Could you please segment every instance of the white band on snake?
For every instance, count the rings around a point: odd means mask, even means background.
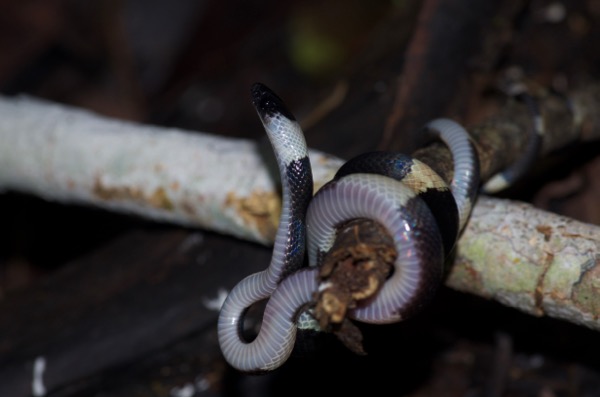
[[[388,323],[403,320],[421,309],[433,296],[441,281],[445,256],[451,251],[470,213],[479,181],[478,161],[467,131],[456,122],[446,119],[435,120],[426,125],[425,132],[444,141],[453,154],[454,177],[450,187],[427,165],[408,156],[394,153],[374,152],[358,156],[344,165],[333,180],[326,184],[312,197],[312,176],[304,136],[294,117],[280,98],[261,83],[252,86],[252,100],[272,144],[279,168],[283,192],[282,211],[270,265],[266,270],[249,276],[236,285],[227,298],[221,310],[218,323],[219,342],[225,358],[234,368],[246,372],[262,372],[272,370],[283,364],[291,354],[295,341],[298,316],[312,300],[318,288],[318,260],[331,246],[335,238],[337,226],[355,218],[370,218],[380,223],[392,237],[397,254],[393,272],[375,298],[351,311],[348,316],[358,321],[374,323]],[[268,298],[261,327],[255,340],[245,341],[242,335],[243,316],[252,304]],[[307,246],[309,267],[303,269]]]

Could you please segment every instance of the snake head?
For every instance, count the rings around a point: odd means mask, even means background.
[[[253,83],[251,90],[251,94],[252,102],[262,121],[264,122],[268,119],[281,115],[292,121],[295,121],[295,117],[287,108],[283,101],[272,91],[262,83]]]

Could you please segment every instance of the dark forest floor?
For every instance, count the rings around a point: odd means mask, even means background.
[[[397,130],[411,131],[433,116],[453,115],[469,126],[494,113],[503,101],[495,82],[506,67],[519,66],[530,81],[562,90],[600,78],[600,3],[593,1],[508,1],[446,0],[371,2],[362,0],[308,1],[96,1],[68,0],[32,1],[0,0],[0,94],[27,94],[92,110],[108,116],[235,137],[264,139],[249,99],[249,88],[254,81],[263,81],[277,91],[305,124],[309,146],[343,157],[384,146],[410,149],[410,137],[387,136],[384,132],[393,122]],[[443,288],[429,310],[409,322],[386,326],[363,326],[367,357],[354,356],[332,339],[306,341],[283,368],[265,376],[245,376],[229,368],[221,358],[216,339],[216,313],[199,309],[203,286],[229,285],[268,261],[269,249],[206,231],[191,230],[76,206],[59,205],[14,192],[0,193],[0,320],[11,324],[12,330],[0,329],[0,380],[21,372],[10,363],[36,359],[40,352],[66,349],[71,366],[51,375],[57,380],[67,373],[79,373],[49,392],[49,396],[185,396],[346,394],[393,395],[415,397],[451,396],[480,397],[600,397],[600,334],[559,320],[533,317],[482,299]],[[504,194],[588,223],[600,224],[600,144],[595,143],[568,148],[553,156],[551,165]],[[448,55],[444,62],[418,64],[413,57],[415,53],[430,55],[442,50]],[[396,84],[401,74],[415,77],[398,103]],[[392,121],[392,109],[403,109],[400,120]],[[93,340],[104,344],[96,350],[89,348]],[[340,98],[329,108],[326,98]]]

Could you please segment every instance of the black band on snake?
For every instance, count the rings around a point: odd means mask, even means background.
[[[326,184],[311,199],[312,179],[305,141],[301,129],[291,113],[277,96],[262,84],[255,84],[252,89],[253,102],[271,141],[279,165],[283,191],[283,208],[270,266],[264,271],[248,276],[233,289],[222,307],[219,319],[219,341],[225,358],[233,367],[246,372],[261,372],[277,368],[288,358],[294,345],[298,318],[320,287],[317,279],[319,259],[331,246],[335,238],[337,226],[355,218],[368,218],[379,222],[393,239],[397,255],[392,274],[374,298],[350,311],[349,317],[358,321],[373,323],[388,323],[400,321],[415,313],[430,299],[441,282],[444,260],[453,247],[471,212],[479,182],[478,159],[467,131],[457,123],[448,119],[437,119],[427,124],[423,132],[442,140],[452,150],[454,165],[454,178],[449,186],[427,165],[406,155],[394,153],[376,152],[359,155],[342,166],[333,180]],[[252,341],[245,341],[240,332],[244,313],[251,304],[269,297],[259,335]],[[304,261],[306,248],[308,252],[308,268],[298,270],[298,264]]]

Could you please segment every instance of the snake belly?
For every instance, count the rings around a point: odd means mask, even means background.
[[[337,227],[355,218],[368,218],[379,222],[393,238],[397,255],[392,276],[388,279],[375,298],[351,311],[350,317],[356,320],[369,323],[389,323],[399,321],[411,316],[427,304],[437,290],[443,274],[444,259],[452,249],[469,216],[479,181],[478,160],[466,129],[450,119],[437,119],[424,126],[425,133],[442,140],[452,152],[454,161],[454,176],[450,187],[426,164],[403,154],[380,152],[373,152],[360,155],[350,160],[342,166],[332,181],[322,187],[312,200],[307,216],[309,246],[308,253],[310,266],[320,266],[319,261],[332,246]]]
[[[251,342],[246,342],[241,335],[244,314],[250,306],[271,296],[279,284],[302,267],[304,263],[306,242],[305,214],[313,192],[312,174],[304,135],[294,117],[287,109],[280,98],[264,85],[256,82],[251,89],[252,101],[272,145],[279,169],[282,187],[282,207],[278,229],[276,233],[271,261],[266,270],[250,275],[237,284],[228,295],[220,311],[218,323],[218,333],[221,349],[227,361],[234,367],[247,372],[265,371],[272,368],[273,357],[287,357],[293,345],[295,330],[289,317],[284,310],[273,310],[267,304],[261,329],[257,338]],[[279,336],[283,341],[278,343],[275,336]],[[284,293],[286,300],[293,301],[289,296]],[[280,303],[275,299],[271,299],[269,303]],[[278,317],[284,315],[284,320],[277,321]]]
[[[263,372],[277,368],[287,360],[294,346],[298,318],[321,286],[317,280],[319,260],[334,241],[337,227],[352,219],[369,218],[379,222],[393,238],[397,256],[392,274],[374,299],[364,302],[351,312],[351,317],[359,321],[374,323],[388,323],[402,320],[420,310],[433,296],[442,279],[444,259],[451,250],[469,215],[478,183],[479,172],[477,158],[466,131],[459,124],[447,119],[434,120],[425,127],[425,132],[443,140],[452,151],[454,163],[454,179],[449,187],[428,165],[404,155],[378,152],[357,156],[342,167],[334,179],[322,187],[311,200],[312,184],[311,173],[302,132],[294,118],[277,96],[262,84],[254,84],[252,91],[253,102],[270,139],[277,159],[282,181],[283,198],[282,213],[269,267],[264,271],[248,276],[233,288],[222,307],[218,324],[219,341],[225,358],[233,367],[245,372]],[[260,331],[254,341],[245,341],[241,334],[244,313],[251,304],[269,297]],[[306,246],[308,246],[308,268],[299,270],[302,266]]]

